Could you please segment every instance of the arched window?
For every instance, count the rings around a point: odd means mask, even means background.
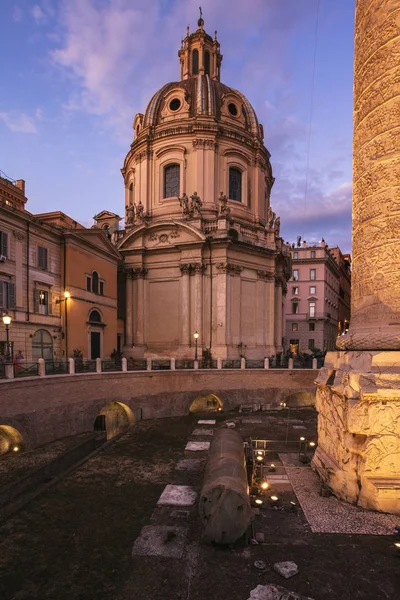
[[[98,294],[99,292],[99,276],[97,272],[95,271],[93,271],[92,276],[92,292]]]
[[[194,49],[192,53],[192,75],[197,75],[199,72],[199,54],[197,49]]]
[[[177,164],[170,164],[164,168],[164,176],[163,197],[166,198],[175,197],[179,197],[180,191],[180,166]]]
[[[89,321],[93,323],[101,323],[102,321],[101,315],[100,315],[99,311],[95,310],[92,310],[90,313],[89,317]]]
[[[230,167],[229,170],[229,199],[234,200],[241,202],[242,200],[242,173],[238,168]]]
[[[205,51],[204,62],[205,69],[205,73],[206,75],[210,75],[210,55],[209,51]]]
[[[49,332],[43,329],[39,329],[34,333],[32,340],[32,359],[35,360],[42,358],[46,360],[53,360],[53,341],[51,336]]]

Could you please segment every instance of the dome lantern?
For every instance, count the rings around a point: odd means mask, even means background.
[[[180,61],[180,81],[200,75],[207,75],[214,80],[220,81],[220,71],[222,59],[223,58],[220,52],[220,45],[217,39],[216,31],[214,39],[204,31],[204,21],[202,17],[202,12],[200,7],[200,17],[198,20],[198,29],[191,35],[187,26],[186,38],[182,40],[181,47],[178,53]]]

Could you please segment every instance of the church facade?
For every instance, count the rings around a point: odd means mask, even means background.
[[[178,53],[180,65],[180,80],[163,86],[151,99],[144,114],[136,114],[133,125],[134,138],[122,169],[125,188],[125,230],[113,234],[124,260],[125,284],[125,356],[194,358],[196,332],[200,359],[204,350],[214,358],[262,358],[282,351],[283,321],[283,298],[290,273],[290,252],[280,236],[280,221],[270,207],[270,195],[274,180],[270,163],[270,155],[263,142],[263,129],[252,106],[242,93],[220,83],[222,57],[219,42],[204,31],[204,20],[199,19],[197,31],[190,34],[189,29]]]

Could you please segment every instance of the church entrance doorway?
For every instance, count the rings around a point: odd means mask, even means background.
[[[91,359],[94,360],[98,358],[100,358],[101,354],[101,333],[92,331],[90,335],[91,351]]]

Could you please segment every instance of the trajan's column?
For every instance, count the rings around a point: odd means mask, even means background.
[[[318,378],[317,405],[318,412],[319,444],[313,463],[337,496],[364,507],[400,514],[400,4],[399,0],[356,0],[354,84],[353,197],[353,252],[351,325],[348,334],[341,337],[338,346],[341,351],[329,353]]]

